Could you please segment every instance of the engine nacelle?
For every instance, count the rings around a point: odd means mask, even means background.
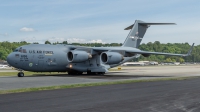
[[[77,63],[81,62],[86,61],[90,58],[92,58],[92,55],[84,51],[69,51],[67,54],[68,61],[71,62]]]
[[[119,63],[124,59],[122,55],[116,52],[104,52],[102,53],[101,54],[101,61],[106,64],[118,64]]]

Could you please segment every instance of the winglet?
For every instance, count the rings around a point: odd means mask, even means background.
[[[186,55],[183,56],[190,56],[194,46],[194,42],[191,47],[190,48],[190,49]]]

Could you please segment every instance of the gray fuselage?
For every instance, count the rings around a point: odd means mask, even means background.
[[[54,45],[36,44],[38,45],[33,44],[32,45],[28,45],[22,46],[18,48],[8,56],[7,60],[10,65],[19,69],[26,70],[26,71],[45,72],[52,72],[57,71],[62,72],[66,71],[66,66],[68,63],[66,55],[66,53],[69,49],[63,45]]]
[[[113,51],[121,51],[125,49],[130,50],[139,51],[139,49],[127,47],[85,47],[81,46],[65,45],[62,44],[58,45],[38,44],[29,44],[31,45],[26,45],[19,47],[13,52],[8,55],[7,60],[10,65],[21,70],[39,72],[57,72],[76,71],[85,72],[89,71],[94,72],[107,72],[109,68],[111,68],[119,65],[131,59],[136,58],[139,56],[134,54],[130,57],[124,57],[123,60],[118,63],[114,64],[106,64],[101,62],[101,58],[100,57],[102,52],[106,52],[110,50]],[[76,62],[69,62],[68,58],[67,57],[67,53],[71,51],[79,51],[81,50],[85,50],[93,56],[89,59],[85,61],[74,63]],[[112,59],[116,59],[113,56]]]

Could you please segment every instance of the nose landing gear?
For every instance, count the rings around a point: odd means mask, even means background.
[[[24,73],[23,72],[19,72],[18,75],[18,77],[24,77]]]
[[[17,77],[24,77],[24,73],[22,69],[18,69],[20,71],[17,75],[19,76]]]
[[[18,77],[24,77],[24,73],[23,72],[19,72],[18,75]]]
[[[24,77],[24,73],[22,69],[18,69],[19,73],[16,75],[19,77]]]

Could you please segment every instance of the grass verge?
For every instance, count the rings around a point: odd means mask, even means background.
[[[38,75],[49,75],[62,74],[67,74],[67,72],[58,72],[60,73],[56,72],[34,72],[24,71],[25,76]],[[17,76],[18,72],[0,72],[0,76]]]
[[[50,90],[59,89],[74,88],[82,87],[97,86],[109,85],[118,84],[125,84],[132,83],[147,82],[163,81],[176,80],[184,80],[189,79],[200,78],[196,76],[194,77],[181,77],[171,78],[167,78],[151,79],[135,80],[126,80],[120,81],[106,82],[90,83],[83,84],[79,84],[63,85],[57,86],[41,87],[31,88],[27,88],[12,90],[0,90],[0,94],[18,93],[25,92],[31,92],[35,91]]]

